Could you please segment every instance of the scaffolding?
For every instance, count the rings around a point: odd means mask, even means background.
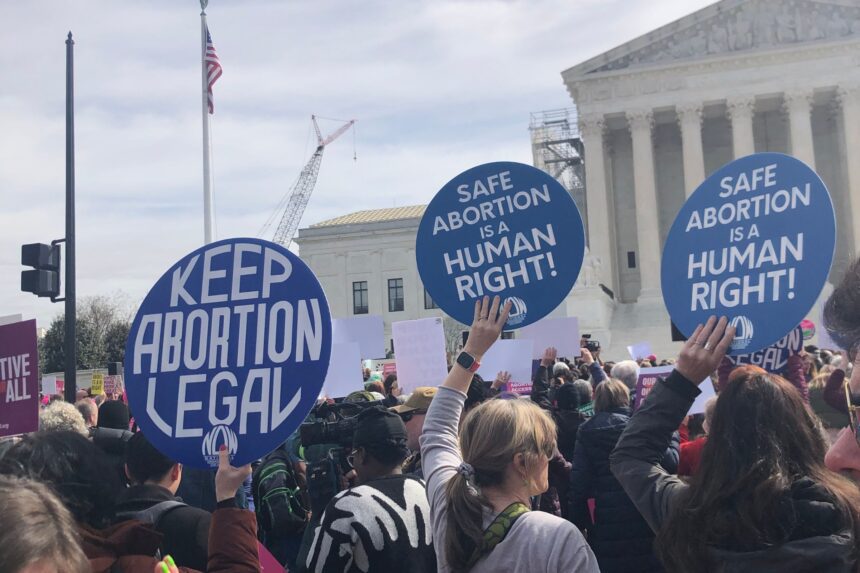
[[[578,127],[578,116],[576,107],[530,113],[530,128],[534,165],[548,173],[562,184],[572,196],[582,217],[587,235],[588,229],[584,165],[584,149]]]

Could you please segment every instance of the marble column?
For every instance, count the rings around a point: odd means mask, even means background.
[[[676,105],[676,112],[682,138],[682,150],[685,191],[688,197],[705,180],[704,158],[701,127],[702,123],[702,103],[688,103]]]
[[[853,86],[849,88],[841,87],[836,94],[843,113],[845,155],[847,160],[846,171],[847,177],[845,192],[850,210],[850,218],[852,222],[853,238],[853,253],[854,257],[860,256],[860,163],[855,158],[860,149],[860,86]]]
[[[734,155],[734,159],[755,153],[755,146],[753,132],[753,122],[755,103],[755,96],[738,96],[727,99],[727,113],[732,125],[732,136]]]
[[[615,291],[612,269],[612,249],[609,198],[606,179],[604,141],[605,120],[602,114],[588,114],[580,117],[579,122],[580,132],[584,139],[585,150],[586,202],[588,225],[588,246],[591,254],[600,260],[601,275],[598,281]]]
[[[641,283],[640,299],[660,296],[660,254],[659,221],[653,155],[652,127],[653,115],[651,109],[629,110],[627,116],[632,138],[636,217],[637,221],[638,261]]]
[[[813,94],[811,90],[798,89],[785,92],[783,106],[788,116],[790,129],[791,154],[814,169],[815,163],[811,121],[811,110]]]

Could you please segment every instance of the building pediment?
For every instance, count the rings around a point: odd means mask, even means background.
[[[686,62],[716,56],[721,56],[773,49],[808,43],[821,43],[860,38],[860,0],[807,1],[803,0],[723,0],[624,44],[565,71],[563,75],[567,81],[574,81],[605,73]]]

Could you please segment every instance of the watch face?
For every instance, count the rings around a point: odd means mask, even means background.
[[[465,352],[461,352],[457,358],[457,363],[467,369],[471,368],[475,361],[474,357]]]

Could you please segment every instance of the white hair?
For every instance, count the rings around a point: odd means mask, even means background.
[[[39,422],[40,430],[47,431],[69,431],[76,432],[88,438],[89,433],[84,419],[82,415],[74,405],[63,401],[55,401],[47,406],[41,413]]]
[[[552,371],[554,376],[564,376],[570,373],[570,368],[566,363],[562,362],[558,362],[554,364]]]
[[[637,384],[640,368],[638,364],[632,360],[625,360],[615,364],[611,370],[610,376],[623,382],[631,391],[635,390]]]

